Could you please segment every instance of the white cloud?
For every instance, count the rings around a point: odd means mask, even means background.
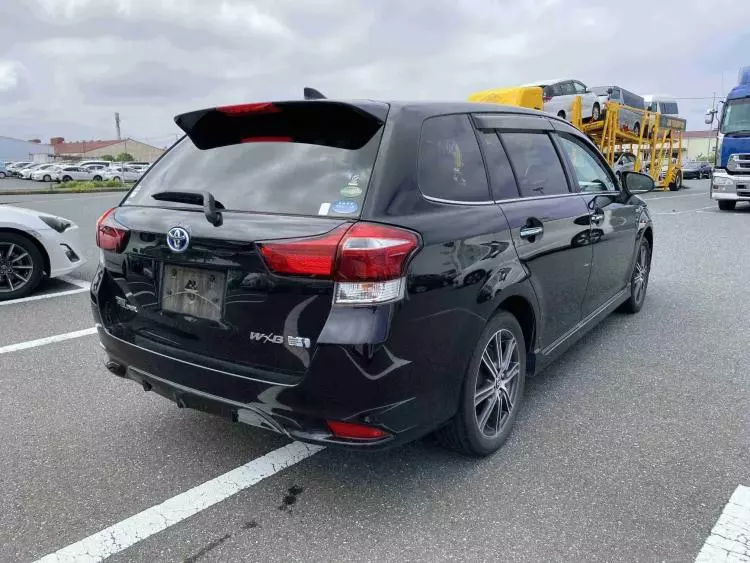
[[[21,63],[14,61],[0,61],[0,92],[9,92],[15,89],[20,85],[21,75],[24,69]]]
[[[166,136],[174,130],[172,115],[192,108],[254,100],[300,97],[303,85],[315,86],[331,96],[406,99],[463,99],[479,89],[524,83],[549,76],[570,76],[590,85],[613,83],[644,93],[663,91],[682,97],[708,96],[728,89],[750,48],[750,35],[745,24],[750,18],[750,2],[715,0],[685,7],[683,0],[631,0],[626,9],[607,0],[453,0],[318,0],[311,2],[284,0],[2,0],[8,25],[0,36],[0,50],[8,60],[0,63],[0,92],[14,93],[0,104],[0,135],[41,136],[111,135],[112,112],[120,111],[128,134],[145,138]],[[711,100],[685,100],[682,105],[692,127],[702,127],[702,113]],[[716,17],[731,12],[732,18]]]

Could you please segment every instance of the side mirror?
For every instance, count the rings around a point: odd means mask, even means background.
[[[636,172],[628,171],[622,173],[622,179],[625,190],[631,194],[641,194],[653,191],[656,187],[654,180],[648,175]]]
[[[705,113],[705,117],[704,122],[709,125],[713,123],[714,117],[716,113],[716,109],[707,109]]]

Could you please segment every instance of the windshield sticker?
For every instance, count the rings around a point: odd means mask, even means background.
[[[319,208],[318,215],[327,215],[329,212],[331,205],[329,202],[323,202],[325,203],[321,203]]]
[[[362,194],[362,190],[359,186],[360,176],[359,174],[352,174],[348,183],[345,187],[340,190],[341,197],[356,197]]]
[[[343,214],[351,214],[357,212],[359,208],[356,202],[352,200],[338,200],[331,205],[331,209],[336,213]]]

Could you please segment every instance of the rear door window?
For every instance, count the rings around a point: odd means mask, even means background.
[[[499,139],[497,132],[493,131],[487,131],[482,133],[481,137],[484,145],[485,158],[490,178],[493,199],[498,200],[513,199],[519,197],[519,193],[514,175],[507,155]]]
[[[549,136],[545,133],[517,132],[503,132],[500,136],[506,149],[518,182],[518,186],[522,197],[534,197],[569,193],[567,180],[561,162]]]
[[[467,114],[456,114],[429,118],[423,123],[420,142],[418,166],[418,180],[421,192],[426,196],[446,201],[459,202],[485,202],[491,200],[489,192],[485,167],[474,130]]]
[[[575,95],[576,91],[574,87],[572,82],[564,82],[559,84],[563,95]]]
[[[312,215],[359,216],[376,157],[382,133],[382,128],[360,149],[339,148],[331,146],[293,142],[248,142],[201,150],[187,137],[180,141],[156,164],[150,168],[126,200],[125,205],[171,207],[185,207],[181,203],[155,200],[152,196],[158,192],[171,191],[209,191],[224,208],[231,211]]]

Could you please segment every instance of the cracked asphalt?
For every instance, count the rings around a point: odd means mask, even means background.
[[[327,449],[109,557],[114,562],[285,561],[694,561],[738,485],[750,485],[750,304],[743,297],[750,271],[744,240],[750,240],[750,205],[720,213],[707,196],[707,182],[688,181],[686,190],[675,193],[656,192],[646,196],[656,224],[653,270],[644,309],[637,316],[612,315],[541,375],[528,381],[523,408],[509,441],[494,457],[470,460],[439,448],[430,438],[380,454]],[[288,444],[284,438],[202,413],[185,410],[105,371],[96,335],[0,355],[0,561],[34,561]],[[0,346],[92,327],[86,293],[0,307]],[[93,225],[97,217],[120,198],[120,194],[89,196],[9,196],[1,200],[73,218],[90,237],[87,255],[94,262]],[[84,280],[93,273],[93,263],[78,274]]]

